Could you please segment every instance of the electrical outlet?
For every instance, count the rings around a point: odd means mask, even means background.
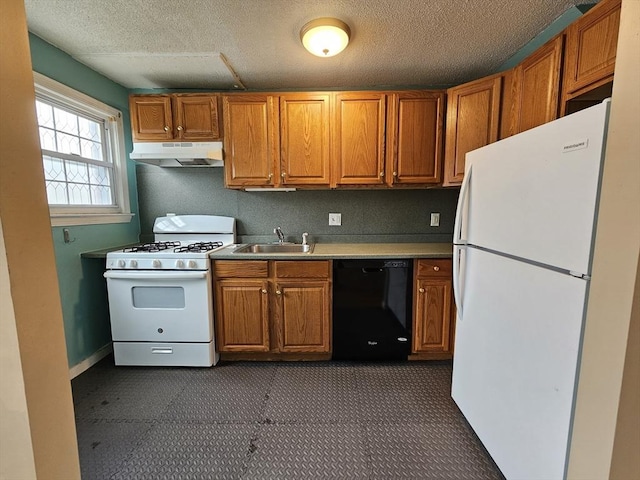
[[[329,226],[341,226],[341,213],[329,213]]]
[[[430,225],[431,227],[435,227],[439,226],[440,222],[440,213],[431,213],[430,218]]]

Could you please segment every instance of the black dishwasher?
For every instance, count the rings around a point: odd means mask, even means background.
[[[333,360],[407,360],[411,347],[411,298],[412,260],[366,259],[334,260],[333,307]]]

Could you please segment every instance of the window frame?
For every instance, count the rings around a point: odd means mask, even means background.
[[[72,88],[58,82],[37,72],[33,72],[35,92],[38,100],[47,101],[92,117],[96,117],[104,120],[104,127],[107,132],[104,144],[113,164],[112,193],[115,205],[108,206],[94,205],[49,205],[50,217],[52,226],[62,226],[119,223],[129,223],[132,217],[129,194],[127,166],[127,159],[124,146],[124,128],[122,118],[122,113],[118,110]]]

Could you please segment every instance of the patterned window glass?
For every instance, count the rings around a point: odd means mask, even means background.
[[[108,130],[103,119],[92,117],[43,98],[37,98],[36,105],[48,201],[50,205],[107,206],[115,206],[114,193],[114,166],[108,151]]]

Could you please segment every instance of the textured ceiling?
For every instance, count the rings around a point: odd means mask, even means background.
[[[248,89],[301,89],[389,87],[400,86],[443,86],[461,83],[491,73],[571,6],[595,1],[571,0],[165,0],[25,0],[29,30],[97,71],[129,88],[201,88],[219,90],[233,89],[234,79],[221,57],[222,53]],[[351,42],[345,51],[335,57],[318,58],[305,51],[300,42],[299,31],[306,22],[324,16],[337,17],[349,24],[352,33]]]

